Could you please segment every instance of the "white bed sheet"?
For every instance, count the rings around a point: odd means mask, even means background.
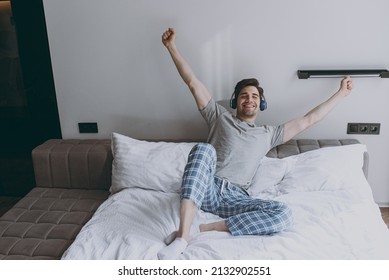
[[[347,174],[342,170],[343,178],[336,176],[322,176],[329,172],[336,172],[333,165],[329,164],[318,173],[310,160],[318,160],[317,153],[301,155],[287,159],[289,167],[281,182],[260,190],[254,194],[263,198],[283,201],[291,207],[294,217],[294,225],[286,231],[268,236],[250,236],[234,237],[227,233],[219,232],[199,233],[198,224],[219,220],[217,216],[200,211],[195,219],[191,232],[191,239],[187,248],[180,258],[185,259],[329,259],[389,259],[389,231],[382,220],[378,206],[374,202],[369,185],[361,172]],[[85,225],[75,241],[63,255],[63,259],[157,259],[157,252],[165,246],[163,239],[178,227],[179,215],[179,195],[175,193],[168,193],[137,188],[127,188],[111,196],[103,203],[89,222]]]

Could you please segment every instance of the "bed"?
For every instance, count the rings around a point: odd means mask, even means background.
[[[220,218],[212,214],[199,211],[192,226],[190,243],[179,259],[276,259],[330,260],[347,259],[389,259],[389,230],[382,220],[378,206],[374,201],[367,178],[367,166],[368,156],[366,146],[355,140],[294,140],[273,149],[261,162],[250,189],[250,195],[262,198],[282,201],[288,204],[293,211],[294,223],[290,229],[276,234],[261,236],[248,236],[234,237],[227,233],[217,232],[199,233],[198,224],[220,220]],[[189,151],[195,143],[183,142],[178,143],[142,141],[113,132],[111,141],[113,154],[111,195],[98,209],[89,222],[84,226],[74,242],[63,255],[62,259],[157,259],[157,253],[165,246],[163,239],[179,226],[179,193],[182,174]]]

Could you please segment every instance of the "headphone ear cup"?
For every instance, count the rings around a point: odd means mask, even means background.
[[[261,96],[260,105],[260,111],[263,111],[267,109],[267,104],[266,100],[262,97]]]
[[[233,93],[230,100],[230,106],[232,109],[236,109],[237,107],[237,99],[235,98],[235,94]]]
[[[230,102],[230,106],[232,109],[236,109],[237,107],[237,100],[234,98],[235,99],[231,99]]]

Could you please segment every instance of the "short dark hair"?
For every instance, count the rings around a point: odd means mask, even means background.
[[[247,86],[252,86],[256,87],[261,97],[264,97],[264,92],[263,88],[259,86],[259,83],[257,79],[253,78],[247,78],[249,79],[244,79],[238,82],[235,87],[234,92],[235,98],[237,99],[241,89]]]

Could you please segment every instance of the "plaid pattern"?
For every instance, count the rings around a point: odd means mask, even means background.
[[[194,146],[189,155],[187,164],[184,173],[182,186],[181,199],[189,199],[195,203],[199,209],[215,214],[226,219],[226,224],[233,236],[242,235],[261,235],[270,234],[284,230],[292,224],[292,214],[290,209],[283,202],[258,199],[250,197],[244,190],[239,187],[232,184],[226,180],[215,176],[216,164],[216,152],[212,145],[202,143]]]

